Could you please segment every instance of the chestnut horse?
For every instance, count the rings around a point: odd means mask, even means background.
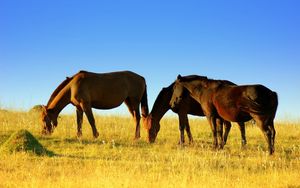
[[[199,76],[192,76],[182,77],[179,74],[174,86],[174,93],[171,100],[171,103],[177,103],[184,88],[188,90],[191,96],[200,103],[203,111],[212,127],[214,138],[214,142],[217,146],[216,129],[219,129],[220,125],[220,120],[224,120],[234,122],[245,122],[254,119],[259,128],[262,130],[267,141],[269,154],[271,154],[275,151],[274,145],[276,132],[274,126],[274,120],[278,104],[278,98],[276,92],[274,92],[262,85],[249,85],[237,86],[225,84],[219,80],[208,79],[207,77]],[[223,142],[218,143],[222,146]],[[219,139],[219,141],[223,139]]]
[[[59,114],[65,106],[71,103],[76,107],[77,117],[77,135],[79,138],[82,134],[82,128],[83,112],[85,113],[92,128],[93,135],[96,139],[99,135],[99,134],[96,128],[92,108],[101,109],[109,109],[119,107],[124,101],[135,121],[135,139],[140,138],[140,113],[139,106],[141,102],[142,117],[147,117],[148,113],[148,107],[146,85],[145,79],[141,76],[135,73],[129,71],[125,71],[106,73],[99,74],[85,71],[81,71],[62,82],[56,89],[51,96],[46,106],[44,106],[42,115],[43,127],[42,134],[51,134],[57,125],[57,118]]]
[[[180,102],[173,107],[170,105],[170,101],[173,94],[173,88],[175,83],[173,83],[167,87],[162,89],[158,95],[155,101],[152,109],[148,116],[145,120],[144,124],[148,134],[148,140],[151,144],[154,142],[160,129],[160,121],[166,112],[170,109],[174,112],[178,114],[179,122],[180,138],[179,143],[182,144],[185,142],[184,137],[184,129],[186,130],[190,143],[194,141],[191,133],[187,114],[199,116],[204,116],[201,106],[197,101],[190,96],[188,90],[184,89],[182,93]],[[242,146],[246,145],[245,126],[243,122],[238,122],[241,133],[242,141]],[[231,123],[227,121],[224,121],[225,127],[224,140],[224,144],[226,143],[229,132],[231,128]],[[226,82],[226,84],[233,84],[232,82]]]

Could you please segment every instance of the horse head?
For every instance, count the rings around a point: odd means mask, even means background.
[[[182,75],[178,75],[177,80],[176,80],[174,85],[173,88],[173,93],[171,99],[169,103],[172,108],[176,107],[176,106],[182,99],[182,95],[184,88],[182,84],[180,82],[182,77],[180,76]]]
[[[152,114],[149,114],[144,120],[144,127],[147,131],[148,135],[148,138],[147,139],[149,143],[153,143],[155,140],[160,129],[160,125],[159,121],[155,120],[155,118],[153,118]]]
[[[56,126],[57,126],[57,118],[53,113],[51,109],[47,109],[47,107],[45,106],[43,106],[42,111],[41,117],[42,123],[42,134],[45,135],[51,134]]]

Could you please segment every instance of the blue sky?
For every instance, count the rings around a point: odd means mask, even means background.
[[[300,15],[299,10],[300,2],[296,0],[274,1],[249,0],[245,1],[175,1],[155,1],[108,0],[96,1],[63,1],[59,0],[47,1],[12,1],[0,1],[0,81],[0,107],[26,110],[36,104],[45,104],[53,91],[66,76],[70,76],[83,69],[94,72],[107,72],[121,70],[132,70],[146,77],[148,88],[148,98],[150,109],[161,88],[167,86],[176,79],[176,75],[200,74],[216,79],[227,79],[239,84],[262,84],[277,92],[279,97],[278,119],[300,119],[299,105],[300,89]],[[104,113],[117,113],[128,114],[126,108],[124,106],[110,111]],[[68,107],[72,113],[74,108]]]

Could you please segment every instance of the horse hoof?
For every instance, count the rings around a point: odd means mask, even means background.
[[[275,148],[274,150],[273,148],[269,150],[269,155],[272,156],[274,154],[275,150]]]
[[[185,141],[183,140],[184,141],[180,140],[178,141],[178,145],[184,145]]]
[[[99,137],[99,133],[97,131],[95,134],[94,132],[94,137],[95,139]]]
[[[247,143],[246,140],[243,140],[241,143],[242,147],[246,146]]]
[[[242,151],[243,150],[247,149],[247,145],[246,144],[242,144],[241,147]]]
[[[77,137],[80,138],[82,137],[82,132],[77,132]]]

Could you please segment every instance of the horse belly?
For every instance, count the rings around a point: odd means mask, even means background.
[[[106,92],[108,91],[99,90],[95,89],[91,90],[92,89],[84,87],[79,89],[75,88],[73,89],[73,93],[71,99],[72,103],[76,105],[78,105],[83,102],[88,103],[90,104],[92,108],[101,109],[111,109],[119,106],[123,103],[127,96],[127,94],[120,91]]]
[[[223,108],[221,109],[217,109],[219,116],[220,116],[224,119],[228,121],[235,122],[243,122],[248,121],[253,118],[248,113],[242,112],[235,108]]]
[[[118,95],[115,93],[109,93],[111,94],[106,94],[98,96],[98,97],[96,96],[92,97],[91,104],[93,108],[104,109],[110,109],[115,108],[119,106],[124,102],[125,98],[125,96],[123,95]]]
[[[224,119],[228,121],[235,122],[239,122],[245,119],[246,114],[240,110],[237,106],[237,99],[239,98],[240,94],[240,92],[236,92],[236,91],[229,88],[229,90],[222,90],[217,94],[214,97],[213,101],[214,105],[216,108],[219,115],[220,116]]]
[[[92,102],[92,108],[101,109],[110,109],[115,108],[121,105],[122,103],[123,102],[115,103],[110,103],[104,102],[106,103],[100,102]]]

